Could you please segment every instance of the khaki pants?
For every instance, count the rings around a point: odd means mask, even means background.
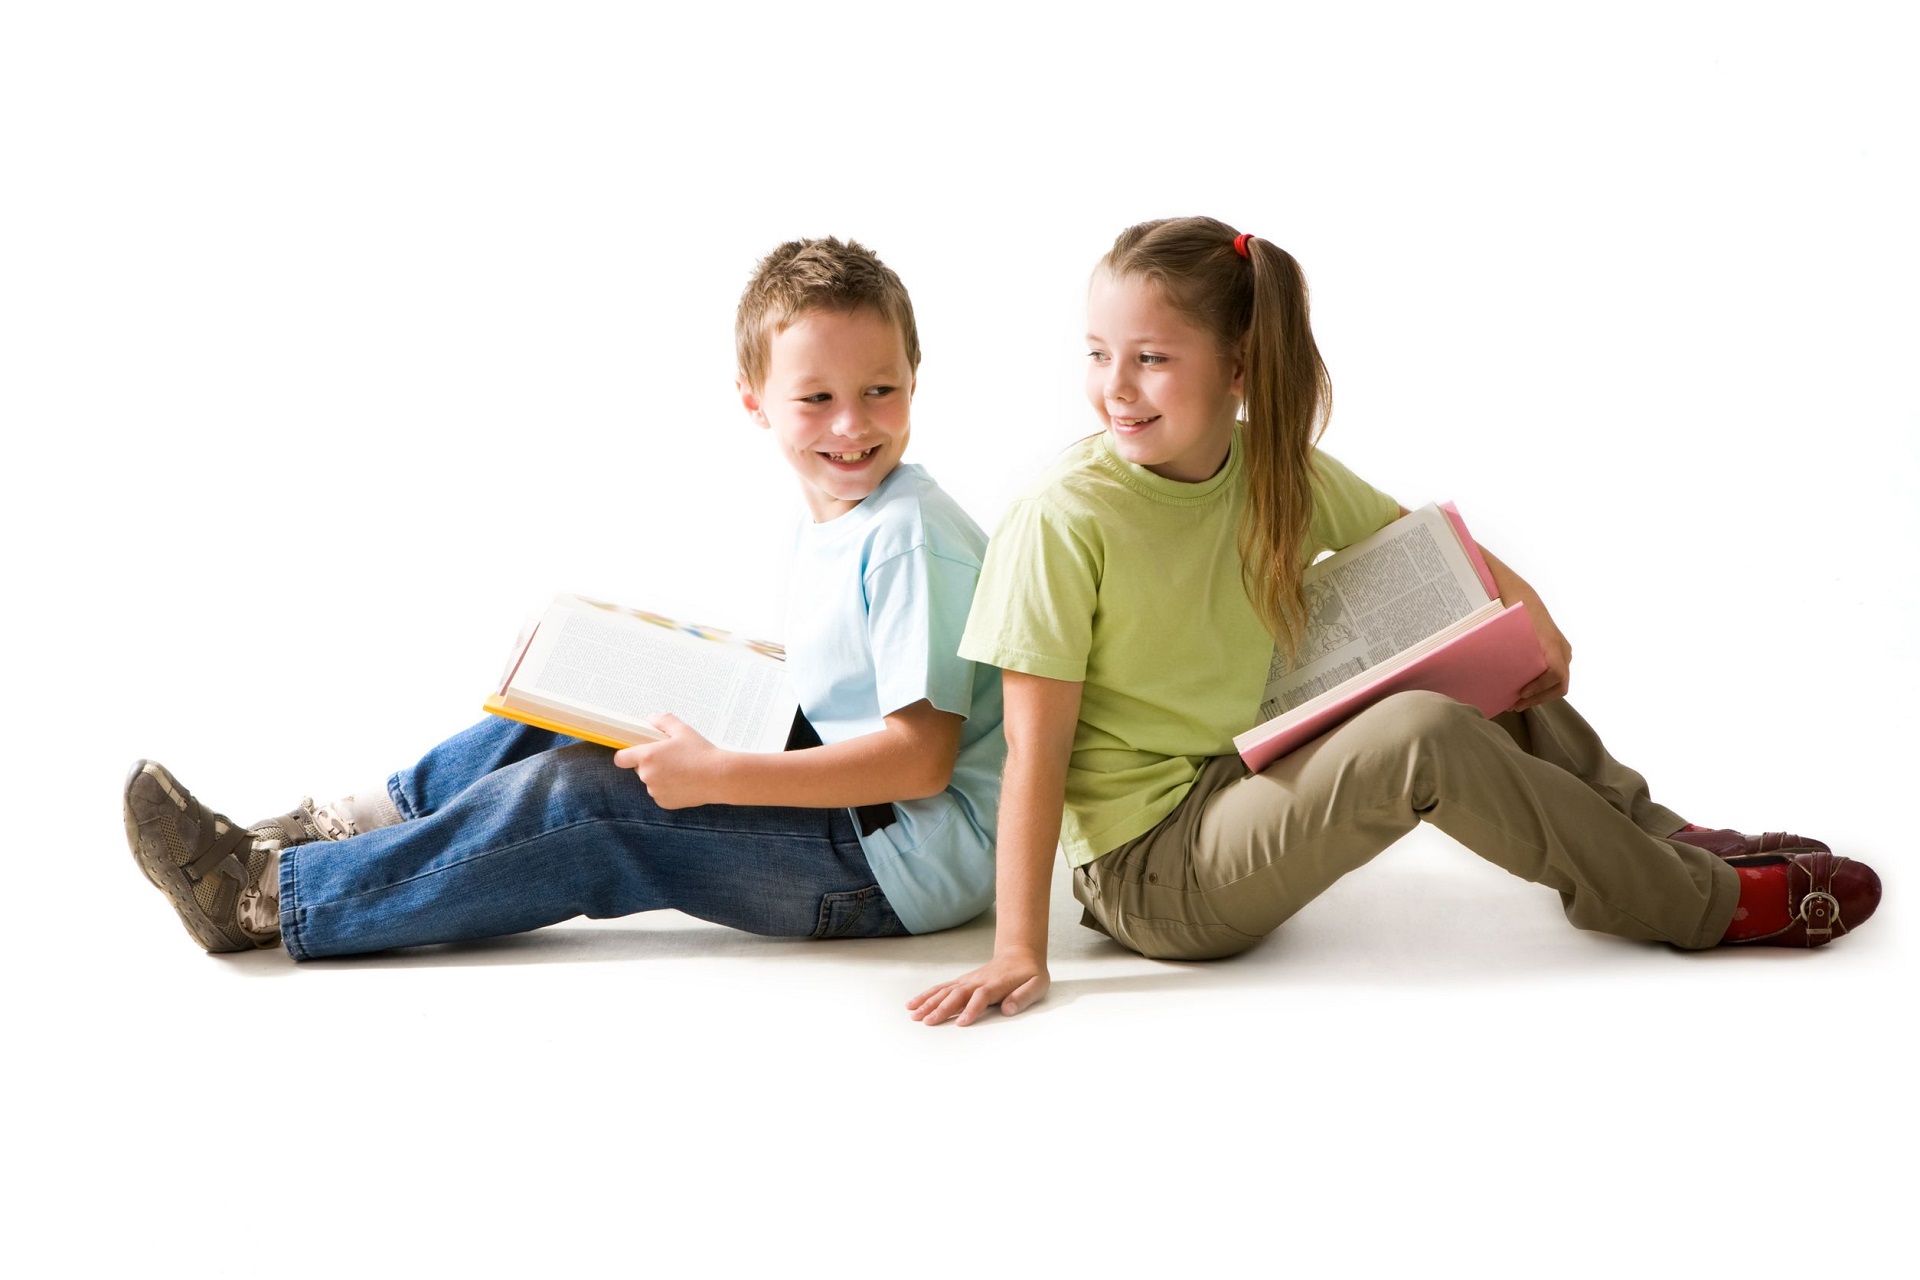
[[[1613,759],[1587,724],[1564,700],[1487,720],[1472,708],[1434,693],[1414,692],[1392,696],[1251,776],[1236,757],[1215,758],[1204,767],[1185,801],[1156,828],[1074,872],[1074,894],[1088,910],[1085,922],[1145,956],[1173,959],[1216,958],[1249,948],[1348,872],[1366,863],[1423,819],[1512,874],[1559,891],[1569,920],[1579,927],[1697,949],[1718,943],[1738,903],[1738,875],[1714,854],[1663,838],[1685,825],[1679,816],[1651,801],[1644,778]]]

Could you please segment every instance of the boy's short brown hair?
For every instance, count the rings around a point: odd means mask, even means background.
[[[740,300],[736,318],[736,351],[740,373],[749,387],[758,390],[766,377],[772,338],[809,311],[850,312],[867,308],[880,314],[900,328],[911,370],[917,370],[921,354],[911,302],[902,280],[871,251],[856,242],[830,237],[786,242],[765,256],[758,264]]]

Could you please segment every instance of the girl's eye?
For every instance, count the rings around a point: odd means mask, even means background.
[[[1140,363],[1148,365],[1163,363],[1166,361],[1166,357],[1158,355],[1148,354],[1143,354],[1138,357]]]
[[[1108,358],[1107,353],[1097,350],[1088,352],[1089,359],[1096,363],[1104,363]]]

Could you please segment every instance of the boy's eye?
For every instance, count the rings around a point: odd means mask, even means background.
[[[897,388],[887,385],[883,385],[869,388],[867,394],[876,398],[886,396],[892,394]]]
[[[823,392],[799,398],[801,403],[812,404],[820,404],[829,402],[832,394]]]

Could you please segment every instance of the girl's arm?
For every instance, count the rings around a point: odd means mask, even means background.
[[[1554,622],[1536,591],[1482,545],[1480,550],[1493,576],[1502,601],[1508,605],[1525,602],[1548,669],[1524,688],[1513,710],[1523,710],[1566,695],[1570,684],[1571,646]]]
[[[666,737],[662,741],[625,748],[613,757],[617,766],[633,769],[661,808],[674,809],[714,803],[825,808],[861,806],[937,795],[947,787],[958,755],[963,717],[936,709],[925,699],[886,716],[881,730],[833,744],[785,752],[740,752],[721,749],[670,714],[654,721]]]
[[[1082,684],[1005,671],[1003,675],[1005,733],[1008,749],[1002,784],[996,855],[996,927],[994,953],[988,964],[922,992],[906,1005],[915,1019],[931,1026],[953,1017],[958,1025],[970,1024],[997,1003],[1009,1017],[1041,999],[1051,983],[1046,966],[1051,877],[1059,838],[1067,768],[1080,706]]]
[[[1552,619],[1537,591],[1482,544],[1479,549],[1494,579],[1501,601],[1507,605],[1525,602],[1543,655],[1547,662],[1547,670],[1524,688],[1512,710],[1523,710],[1566,695],[1570,685],[1571,646]],[[1398,513],[1402,518],[1410,513],[1401,505]]]

